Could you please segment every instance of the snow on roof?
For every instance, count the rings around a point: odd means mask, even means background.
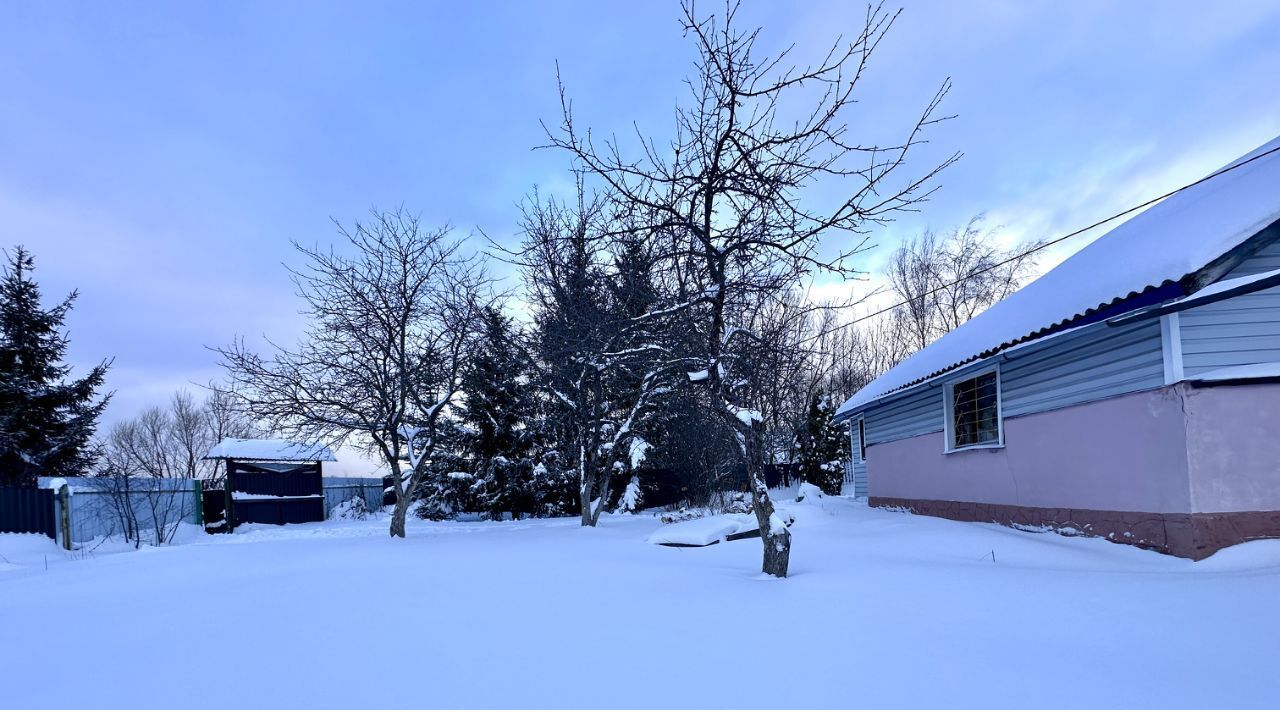
[[[986,356],[1122,300],[1193,274],[1280,218],[1280,152],[1273,153],[1172,196],[1111,230],[1036,280],[907,359],[863,388],[841,406],[836,416],[846,414],[888,394],[926,380],[976,358]],[[1279,137],[1226,166],[1234,165],[1280,148]]]
[[[1280,268],[1255,274],[1229,279],[1225,279],[1212,284],[1176,302],[1179,306],[1188,307],[1215,300],[1220,296],[1239,291],[1257,290],[1260,286],[1265,286],[1280,277]]]
[[[212,448],[204,458],[209,459],[226,459],[272,461],[337,461],[329,448],[318,444],[312,445],[278,439],[245,439],[227,438]]]

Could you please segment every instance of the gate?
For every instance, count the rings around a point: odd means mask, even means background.
[[[202,509],[206,533],[223,533],[230,532],[226,521],[225,508],[226,495],[224,489],[203,489],[202,494]]]
[[[325,513],[321,470],[318,464],[249,464],[238,461],[229,461],[229,470],[226,484],[231,492],[232,509],[229,516],[232,527],[245,523],[285,524],[324,521]]]
[[[0,487],[0,533],[38,533],[56,539],[56,520],[54,512],[54,490],[29,487]]]

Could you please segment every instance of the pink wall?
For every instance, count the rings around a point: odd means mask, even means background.
[[[1280,510],[1280,384],[1257,384],[1185,389],[1187,419],[1188,455],[1191,471],[1191,502],[1193,512],[1228,512]]]
[[[963,501],[1039,507],[1152,512],[1190,512],[1191,504],[1186,438],[1180,388],[1165,388],[1005,420],[1005,448],[945,454],[942,432],[874,445],[868,448],[869,495],[873,497]]]

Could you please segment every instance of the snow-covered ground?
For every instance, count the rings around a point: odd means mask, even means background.
[[[645,542],[661,523],[649,516],[605,516],[594,531],[567,519],[492,523],[411,523],[409,540],[388,540],[385,519],[249,529],[232,536],[193,536],[169,548],[68,558],[44,538],[0,534],[0,707],[7,708],[589,708],[990,708],[994,707],[1275,708],[1280,700],[1280,541],[1250,542],[1197,564],[1094,539],[1068,538],[869,509],[848,499],[826,499],[783,507],[795,515],[792,578],[776,581],[759,576],[759,539],[696,548],[668,548]]]

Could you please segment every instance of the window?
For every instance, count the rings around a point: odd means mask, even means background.
[[[998,372],[993,370],[969,379],[953,383],[947,387],[947,426],[949,450],[977,447],[998,446],[1002,444],[1002,425],[1000,413],[1000,389]]]
[[[865,421],[861,416],[856,419],[852,421],[850,425],[850,435],[851,457],[852,461],[856,463],[866,461]]]

